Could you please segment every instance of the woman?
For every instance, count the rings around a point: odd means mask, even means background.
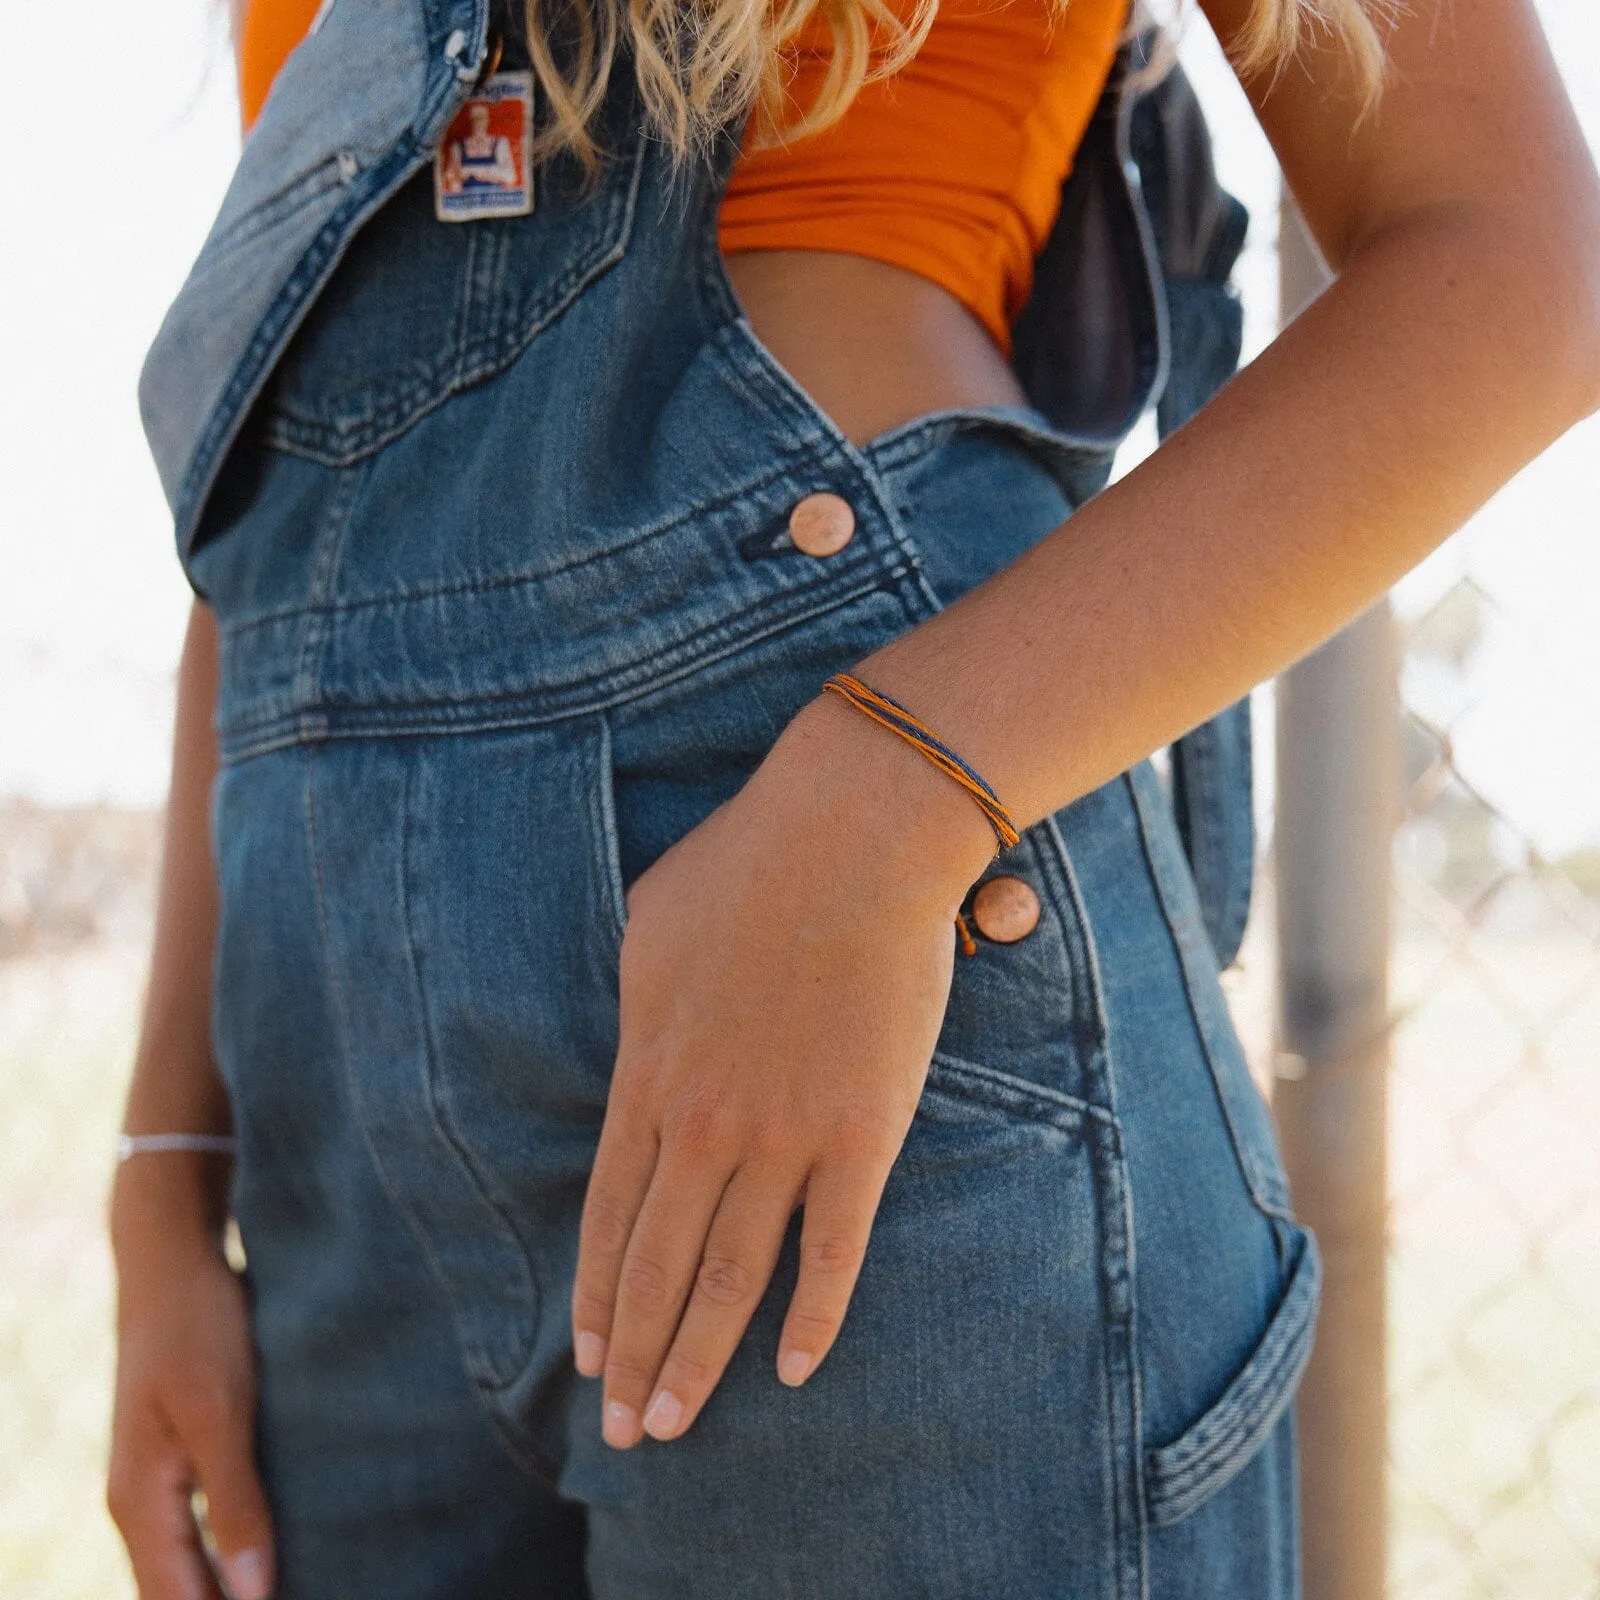
[[[335,0],[282,70],[214,233],[152,356],[143,399],[198,602],[182,662],[169,837],[150,995],[113,1199],[121,1349],[109,1495],[145,1600],[217,1592],[189,1501],[201,1489],[219,1571],[235,1596],[1290,1595],[1296,1591],[1291,1394],[1308,1342],[1317,1271],[1232,1034],[1170,809],[1143,758],[1315,645],[1368,603],[1600,397],[1600,188],[1526,0],[1361,11],[1356,1],[1204,0],[1338,281],[1266,353],[1130,476],[1091,498],[1105,456],[1027,409],[1007,349],[1054,198],[1124,21],[1109,5],[962,7],[898,18],[871,6],[535,9],[526,28],[469,0]],[[474,98],[526,89],[532,190],[490,218],[446,223],[428,164]],[[783,84],[817,133],[736,154],[733,127],[784,124]],[[231,1208],[248,1258],[248,1299],[218,1243]],[[872,39],[905,71],[858,93]],[[772,74],[773,49],[800,29],[793,80]]]

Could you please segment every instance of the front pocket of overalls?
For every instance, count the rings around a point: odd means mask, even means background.
[[[537,205],[531,216],[443,224],[434,215],[431,165],[412,177],[358,233],[285,352],[262,402],[261,421],[265,443],[330,465],[345,466],[384,447],[448,397],[503,370],[625,254],[633,225],[646,143],[636,129],[623,138],[596,186],[586,188],[573,160],[559,156],[536,173]]]
[[[1144,1485],[1147,1518],[1155,1526],[1170,1525],[1194,1513],[1250,1463],[1290,1404],[1310,1356],[1320,1292],[1320,1260],[1312,1234],[1298,1227],[1288,1230],[1290,1268],[1280,1298],[1256,1347],[1213,1403],[1178,1438],[1146,1451]]]
[[[558,1257],[575,1244],[577,1216],[603,1109],[602,1087],[615,1045],[616,985],[599,798],[604,737],[594,720],[575,719],[541,728],[456,736],[335,742],[316,750],[308,810],[325,944],[340,993],[352,1097],[386,1185],[418,1236],[450,1300],[467,1368],[481,1389],[498,1394],[522,1375],[547,1339],[566,1340],[565,1303],[547,1304],[551,1286],[569,1273]]]

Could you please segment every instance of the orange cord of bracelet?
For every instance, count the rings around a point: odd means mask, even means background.
[[[824,683],[823,690],[835,693],[878,724],[888,729],[916,749],[924,758],[967,791],[983,811],[1003,849],[1016,844],[1020,835],[1009,813],[990,785],[908,709],[847,673],[836,673]]]
[[[835,693],[878,724],[895,733],[944,774],[960,784],[978,804],[995,833],[1000,848],[1007,848],[1018,842],[1019,834],[1009,813],[987,782],[907,709],[848,674],[838,672],[824,683],[824,690]],[[968,958],[977,955],[977,946],[963,914],[958,910],[955,919],[961,953]]]

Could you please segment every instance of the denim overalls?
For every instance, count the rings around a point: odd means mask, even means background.
[[[836,1349],[805,1389],[782,1389],[772,1369],[796,1239],[724,1380],[687,1437],[618,1454],[600,1443],[598,1385],[573,1374],[567,1316],[579,1213],[613,1063],[624,886],[741,784],[821,681],[930,615],[1052,530],[1104,480],[1106,448],[1025,409],[938,412],[855,447],[776,363],[743,322],[717,255],[714,212],[733,149],[678,175],[642,131],[625,73],[605,111],[610,161],[590,193],[564,158],[543,169],[532,217],[437,223],[426,159],[486,49],[480,0],[337,0],[279,80],[212,237],[151,358],[143,396],[190,578],[215,608],[224,640],[213,829],[222,897],[212,1031],[242,1144],[235,1181],[260,1363],[259,1453],[278,1528],[283,1600],[548,1597],[636,1600],[1290,1597],[1297,1591],[1291,1396],[1308,1351],[1318,1286],[1315,1248],[1293,1218],[1268,1118],[1237,1045],[1171,798],[1145,764],[1034,828],[990,870],[1026,882],[1042,910],[1029,935],[961,959],[924,1099],[883,1199],[860,1285]],[[807,556],[787,536],[790,509],[819,490],[850,502],[856,533],[835,555]]]

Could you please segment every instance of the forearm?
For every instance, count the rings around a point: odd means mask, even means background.
[[[209,840],[209,799],[217,762],[212,721],[216,693],[217,643],[213,615],[198,601],[192,610],[179,667],[173,755],[150,975],[124,1124],[129,1133],[226,1132],[230,1125],[227,1097],[212,1060],[209,1037],[211,967],[217,916],[217,893]],[[141,1192],[159,1198],[163,1208],[183,1204],[209,1231],[220,1223],[224,1202],[221,1179],[226,1168],[214,1157],[170,1153],[128,1164],[138,1169]],[[121,1211],[128,1210],[119,1180],[117,1199]]]
[[[1185,428],[1018,562],[862,665],[864,679],[915,708],[983,772],[1025,825],[1089,791],[1290,664],[1359,613],[1596,401],[1595,300],[1583,270],[1529,272],[1529,235],[1503,232],[1504,220],[1464,213],[1421,216],[1374,238],[1354,254],[1337,283]]]

